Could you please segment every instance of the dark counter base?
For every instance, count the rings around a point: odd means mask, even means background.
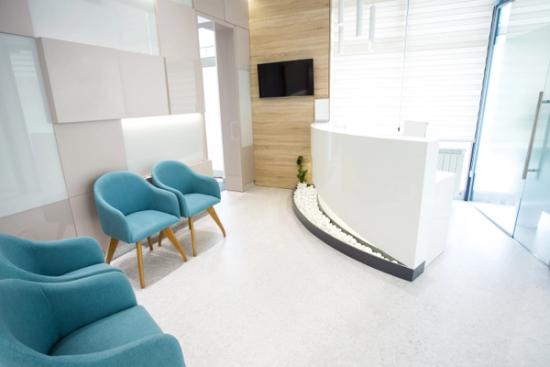
[[[296,206],[292,197],[293,210],[296,216],[309,231],[324,242],[335,249],[356,260],[383,272],[405,280],[412,281],[416,279],[419,275],[423,273],[425,264],[424,262],[414,269],[409,268],[402,265],[387,261],[383,259],[360,250],[330,235],[314,225],[304,216]]]

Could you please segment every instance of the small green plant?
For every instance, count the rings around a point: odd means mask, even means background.
[[[308,169],[304,169],[303,165],[304,161],[304,160],[303,156],[299,155],[296,161],[297,167],[298,165],[297,177],[299,181],[299,183],[306,183],[306,178],[308,171]]]

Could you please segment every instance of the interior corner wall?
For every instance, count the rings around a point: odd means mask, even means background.
[[[329,98],[330,20],[330,0],[312,0],[308,1],[294,0],[255,0],[249,2],[250,26],[251,83],[255,181],[257,185],[288,188],[293,188],[296,184],[296,159],[300,154],[305,157],[306,164],[310,163],[310,125],[314,119],[314,99]],[[308,96],[260,99],[257,78],[257,64],[267,62],[301,59],[314,58],[315,96]]]

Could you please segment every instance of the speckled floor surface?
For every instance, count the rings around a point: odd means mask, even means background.
[[[163,329],[180,340],[188,367],[300,366],[391,366],[550,367],[550,270],[502,233],[467,203],[455,202],[447,251],[430,265],[422,276],[413,283],[397,279],[361,264],[325,245],[303,228],[291,211],[290,190],[254,188],[245,193],[225,192],[217,211],[229,235],[225,240],[212,220],[206,216],[196,222],[199,255],[183,265],[168,241],[151,253],[144,251],[146,289],[139,290],[134,250],[115,260],[113,264],[124,269],[135,287],[139,302],[146,307]],[[177,234],[190,255],[189,231],[181,230]]]

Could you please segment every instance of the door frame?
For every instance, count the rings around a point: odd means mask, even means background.
[[[477,120],[473,146],[472,147],[472,152],[469,164],[468,174],[464,198],[465,201],[472,201],[473,197],[473,193],[481,136],[483,128],[483,121],[486,105],[488,91],[491,73],[495,45],[498,33],[498,28],[501,15],[504,6],[514,1],[515,0],[499,0],[497,4],[494,7],[488,45],[485,68]]]

